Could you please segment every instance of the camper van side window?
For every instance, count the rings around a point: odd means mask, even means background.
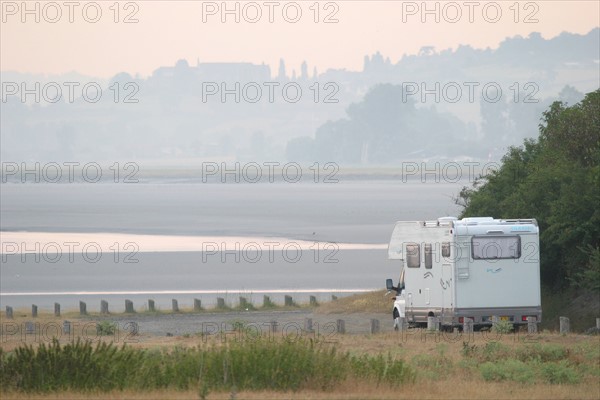
[[[520,236],[473,236],[472,241],[472,256],[474,260],[483,259],[518,259],[521,255],[521,249]]]
[[[410,268],[419,268],[420,266],[420,245],[416,243],[406,244],[407,258],[407,266]]]
[[[429,243],[428,243],[424,245],[425,259],[424,257],[425,264],[425,268],[427,269],[431,269],[432,267],[432,245]]]
[[[443,242],[442,245],[442,257],[447,258],[451,257],[450,256],[450,242]]]

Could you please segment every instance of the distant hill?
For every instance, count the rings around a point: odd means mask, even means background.
[[[536,135],[540,114],[552,101],[560,98],[572,103],[600,86],[600,29],[596,28],[585,35],[564,33],[548,40],[537,34],[508,38],[495,49],[476,49],[469,46],[443,50],[426,47],[417,55],[408,55],[395,62],[378,53],[365,57],[363,71],[331,70],[319,73],[305,63],[299,76],[289,76],[283,59],[276,76],[268,66],[248,63],[197,63],[191,66],[185,60],[157,69],[148,79],[121,73],[107,81],[74,73],[57,76],[41,76],[8,71],[1,73],[2,88],[1,155],[3,160],[176,160],[180,158],[224,158],[242,160],[322,160],[360,165],[394,163],[400,158],[423,159],[450,157],[496,159],[502,155],[506,146]],[[382,87],[396,94],[395,106],[388,104]],[[390,145],[399,151],[387,155]],[[37,93],[24,94],[21,89],[32,90]]]

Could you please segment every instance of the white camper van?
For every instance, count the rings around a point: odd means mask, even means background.
[[[465,218],[444,217],[435,221],[397,222],[393,231],[388,248],[388,258],[400,261],[400,277],[398,286],[393,286],[393,279],[387,279],[386,286],[388,290],[395,291],[393,314],[396,330],[401,316],[412,326],[425,325],[429,316],[438,317],[443,328],[462,325],[465,318],[471,318],[478,327],[492,324],[492,315],[515,324],[526,324],[529,316],[541,323],[541,300],[539,254],[539,230],[535,219],[500,220],[489,217]]]

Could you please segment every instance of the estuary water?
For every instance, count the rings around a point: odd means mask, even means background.
[[[216,297],[225,297],[230,304],[236,304],[240,294],[259,304],[266,293],[279,302],[289,293],[298,301],[306,301],[311,294],[321,300],[384,287],[386,277],[396,277],[399,267],[387,258],[386,245],[396,220],[430,220],[461,212],[451,199],[469,182],[447,183],[403,182],[391,180],[357,180],[332,184],[297,183],[221,184],[158,182],[135,183],[2,184],[0,193],[2,256],[0,267],[0,307],[26,308],[34,304],[43,309],[51,309],[56,301],[65,309],[77,309],[79,300],[87,301],[89,311],[99,310],[100,299],[108,300],[115,311],[124,308],[123,299],[131,299],[139,308],[151,297],[161,309],[170,307],[172,298],[178,298],[181,307],[191,307],[194,298],[200,298],[207,307],[216,302]]]

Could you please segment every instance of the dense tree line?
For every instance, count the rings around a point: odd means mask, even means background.
[[[347,118],[325,123],[316,130],[315,138],[302,137],[291,140],[287,146],[287,157],[291,160],[322,160],[353,164],[366,163],[383,164],[402,161],[409,159],[446,156],[450,157],[462,155],[469,140],[476,137],[475,127],[470,127],[452,114],[438,111],[435,107],[417,107],[417,102],[411,96],[407,96],[401,85],[379,84],[369,90],[362,101],[350,105],[346,111]]]
[[[555,102],[543,113],[539,137],[535,139],[526,139],[521,147],[510,147],[502,160],[501,167],[476,181],[473,186],[463,188],[457,199],[464,208],[462,216],[491,216],[503,218],[532,217],[537,218],[540,228],[540,243],[542,282],[553,287],[583,286],[600,292],[600,89],[587,94],[581,102],[570,106],[561,102]]]

